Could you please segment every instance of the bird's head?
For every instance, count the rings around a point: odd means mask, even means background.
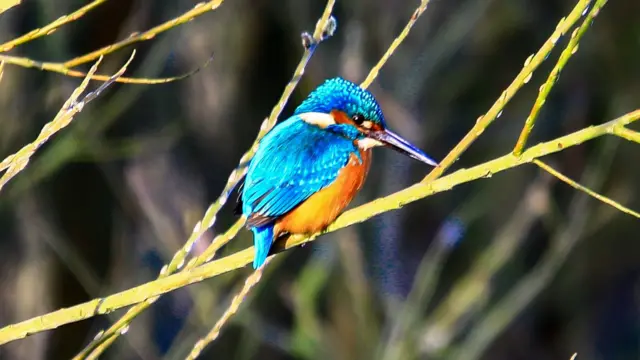
[[[378,146],[385,146],[432,166],[438,166],[436,162],[415,146],[387,128],[382,110],[373,95],[368,91],[349,81],[338,77],[326,81],[312,92],[295,111],[295,114],[308,123],[339,134],[352,140],[362,149],[368,149]]]

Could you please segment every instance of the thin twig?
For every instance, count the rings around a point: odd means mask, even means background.
[[[376,65],[372,68],[367,76],[360,86],[365,89],[371,85],[378,75],[380,70],[386,63],[393,54],[397,48],[404,40],[407,36],[417,20],[424,12],[429,4],[430,0],[422,0],[420,4],[416,9],[398,37],[397,36]]]
[[[545,171],[576,189],[585,193],[599,200],[604,203],[609,205],[624,213],[631,215],[637,218],[640,218],[640,213],[630,209],[619,203],[588,188],[571,179],[553,168],[539,159],[536,159],[532,162]]]
[[[223,0],[214,0],[204,3],[198,3],[193,9],[186,12],[175,18],[141,33],[133,33],[127,38],[116,43],[64,62],[63,65],[66,68],[72,68],[91,61],[101,56],[112,53],[118,50],[135,43],[150,40],[159,34],[180,25],[190,21],[199,16],[216,9],[225,1]]]
[[[40,37],[50,35],[57,29],[62,26],[77,20],[106,1],[107,0],[95,0],[72,13],[63,16],[41,28],[35,29],[26,34],[2,44],[0,44],[0,52],[5,52],[10,50],[17,46],[33,40]],[[20,2],[16,0],[16,4]],[[97,59],[96,57],[91,60]]]
[[[184,360],[195,360],[206,346],[216,340],[219,335],[222,328],[237,311],[244,300],[251,290],[260,280],[267,265],[273,258],[272,256],[265,261],[265,265],[255,271],[246,279],[243,287],[233,298],[230,304],[221,317],[216,323],[209,333],[196,342],[190,353]]]
[[[541,86],[536,100],[524,125],[513,151],[516,156],[521,154],[524,148],[537,119],[540,111],[544,105],[547,97],[554,85],[557,81],[560,74],[564,67],[572,56],[577,52],[579,45],[579,41],[592,23],[594,19],[607,1],[597,1],[589,12],[579,28],[575,29],[572,34],[568,44],[561,54],[556,64],[550,73],[545,83]]]
[[[9,156],[0,163],[0,171],[7,170],[0,179],[0,190],[14,177],[28,165],[31,157],[37,150],[41,146],[53,135],[67,126],[73,119],[75,115],[81,111],[85,105],[97,97],[103,91],[117,80],[126,70],[135,55],[135,50],[128,60],[119,71],[97,89],[93,92],[87,93],[82,100],[77,101],[86,88],[90,80],[90,75],[94,73],[102,59],[101,57],[91,68],[88,75],[75,90],[52,121],[45,125],[36,139],[31,143],[26,145],[16,153]]]
[[[419,183],[400,191],[345,212],[323,233],[330,232],[364,221],[375,216],[437,193],[447,191],[460,184],[491,176],[497,173],[529,163],[536,159],[611,133],[613,127],[627,125],[640,119],[640,108],[601,125],[589,127],[562,137],[536,145],[524,151],[521,156],[517,157],[510,153],[488,162],[466,169],[462,169],[427,184]],[[139,303],[152,301],[164,293],[243,267],[251,262],[255,250],[251,247],[218,260],[184,271],[105,297],[56,311],[5,327],[0,329],[0,345],[40,332],[56,328],[62,325],[86,319]],[[283,251],[315,240],[321,233],[307,237],[303,236],[293,236],[275,246],[275,252]]]
[[[4,55],[0,55],[0,61],[13,65],[28,68],[35,68],[40,70],[53,72],[72,77],[87,77],[87,73],[71,69],[61,63],[45,62],[36,61],[29,58]],[[204,64],[184,74],[172,77],[162,78],[143,78],[121,77],[115,80],[116,82],[134,84],[147,84],[147,85],[167,83],[185,79],[195,74],[210,64],[213,59],[213,54]],[[89,77],[90,80],[101,81],[110,81],[112,76],[96,74],[91,74]]]
[[[423,179],[423,183],[431,182],[441,176],[468,148],[501,113],[503,109],[519,89],[527,83],[531,77],[533,73],[546,58],[553,49],[561,36],[567,32],[580,18],[584,12],[588,7],[590,0],[579,0],[574,8],[567,17],[560,22],[553,33],[534,56],[528,58],[529,60],[513,81],[490,108],[487,113],[479,117],[473,127],[463,138],[429,174]]]

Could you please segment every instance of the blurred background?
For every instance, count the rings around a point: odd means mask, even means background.
[[[575,351],[580,359],[640,359],[640,227],[637,220],[573,189],[530,164],[432,196],[279,255],[218,340],[204,351],[202,359],[569,359]],[[3,326],[151,281],[185,241],[209,204],[214,201],[286,85],[301,55],[300,32],[312,31],[325,5],[324,1],[227,0],[219,9],[134,47],[139,51],[127,76],[160,77],[177,75],[201,66],[213,52],[213,63],[186,80],[160,85],[114,85],[37,153],[28,167],[0,192],[0,325]],[[441,160],[501,94],[527,58],[538,49],[576,2],[565,0],[434,0],[370,89],[380,101],[390,126],[434,157]],[[548,99],[529,142],[533,145],[613,118],[640,107],[640,1],[610,1],[590,28]],[[216,322],[251,270],[247,267],[162,296],[104,355],[103,359],[181,359]],[[319,46],[281,120],[322,80],[338,75],[359,83],[416,10],[417,0],[339,0],[333,12],[339,24],[335,36]],[[197,1],[111,0],[49,36],[14,49],[8,54],[55,62],[71,59],[168,20],[194,7]],[[81,79],[6,65],[0,88],[0,160],[34,139],[44,124],[52,119]],[[638,145],[605,136],[543,159],[586,186],[639,210],[640,154]],[[454,170],[487,161],[511,151],[540,87],[567,42],[566,37],[495,122],[454,166]],[[69,325],[0,347],[1,359],[67,359],[76,353],[101,330],[122,315],[123,311]],[[370,201],[419,181],[430,169],[393,152],[378,149],[367,183],[355,203]],[[87,4],[85,0],[28,0],[0,16],[0,42],[7,41]],[[232,202],[224,208],[214,228],[195,245],[196,254],[235,220]],[[99,72],[112,74],[130,55],[130,48],[107,57]],[[218,256],[226,255],[251,245],[251,234],[244,229]]]

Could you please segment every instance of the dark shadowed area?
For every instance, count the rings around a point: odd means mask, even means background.
[[[529,163],[428,197],[278,255],[217,340],[204,350],[201,359],[399,359],[568,360],[577,351],[579,360],[640,359],[640,220],[578,191]],[[176,76],[202,66],[213,53],[213,62],[185,80],[155,85],[114,84],[35,154],[28,166],[0,191],[0,327],[152,281],[188,237],[210,203],[214,202],[286,86],[303,51],[299,34],[313,30],[326,2],[315,0],[226,0],[219,9],[105,58],[98,73],[114,74],[136,48],[137,54],[125,76],[153,78]],[[370,88],[382,106],[389,126],[436,159],[442,159],[492,104],[573,7],[576,0],[434,0]],[[640,107],[640,1],[609,1],[591,26],[548,97],[529,141],[530,146],[615,118]],[[253,269],[246,267],[163,295],[102,355],[101,359],[184,359],[196,341],[212,328]],[[304,97],[325,79],[338,76],[360,83],[404,26],[419,2],[404,0],[337,1],[333,13],[338,23],[336,35],[319,45],[280,120],[287,118]],[[197,1],[108,0],[74,23],[5,53],[41,61],[63,62],[158,25],[193,8]],[[0,161],[33,140],[54,116],[82,79],[6,64],[0,84]],[[547,164],[595,191],[640,211],[640,145],[607,135],[543,158]],[[568,40],[570,31],[498,118],[448,172],[494,159],[511,152],[540,88]],[[69,359],[125,312],[120,310],[0,346],[0,359]],[[421,180],[432,169],[390,150],[376,149],[368,180],[352,207],[398,191]],[[27,0],[0,15],[0,44],[87,5],[88,0]],[[191,253],[201,253],[215,235],[223,232],[237,219],[230,200],[209,232],[196,243]],[[244,228],[215,258],[226,256],[251,245],[252,234]],[[91,63],[77,67],[87,72]]]

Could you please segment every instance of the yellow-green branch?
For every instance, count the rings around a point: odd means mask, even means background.
[[[193,9],[186,12],[175,18],[141,33],[134,33],[125,39],[113,44],[67,61],[62,65],[66,68],[72,68],[91,61],[101,56],[112,53],[125,47],[140,42],[150,40],[159,34],[180,25],[190,21],[199,16],[216,9],[225,1],[223,0],[214,0],[204,3],[198,3]]]
[[[195,360],[206,346],[217,339],[223,327],[237,311],[245,298],[251,290],[260,280],[267,265],[274,258],[270,258],[265,261],[264,266],[263,266],[252,273],[246,280],[242,288],[233,298],[229,306],[211,330],[203,337],[195,343],[189,355],[184,360]]]
[[[524,148],[531,132],[534,126],[540,111],[546,101],[546,99],[562,70],[572,56],[577,52],[580,40],[591,24],[593,20],[597,15],[602,7],[606,4],[607,0],[599,0],[594,5],[591,11],[588,13],[580,27],[575,30],[572,34],[568,44],[561,54],[559,59],[549,75],[545,83],[540,87],[538,96],[532,108],[519,137],[513,151],[515,155],[520,155]]]
[[[80,71],[70,69],[61,63],[35,61],[29,58],[4,55],[0,55],[0,62],[22,67],[27,68],[35,68],[40,70],[53,72],[72,77],[87,77],[91,80],[100,81],[109,81],[113,79],[110,75],[90,74]],[[197,68],[186,73],[177,76],[164,78],[144,78],[118,77],[115,81],[120,83],[139,84],[147,84],[147,85],[167,83],[184,79],[193,75],[205,67],[209,65],[213,58],[213,55],[202,65]]]
[[[611,206],[622,212],[626,213],[640,219],[640,213],[630,209],[617,202],[590,189],[573,180],[565,175],[554,169],[542,161],[537,159],[532,162],[545,171],[562,181],[576,189],[585,193],[601,201],[602,202]]]
[[[372,68],[367,76],[360,86],[365,89],[370,86],[377,76],[380,70],[386,63],[398,47],[408,35],[417,20],[424,12],[429,4],[430,0],[422,0],[420,4],[416,9],[400,34],[392,43],[376,65]]]
[[[487,177],[502,171],[532,162],[533,160],[608,134],[612,134],[616,126],[625,126],[640,119],[640,108],[609,122],[596,126],[592,126],[565,136],[534,146],[525,151],[518,157],[510,153],[494,160],[466,169],[462,169],[429,183],[419,183],[400,191],[345,212],[326,231],[331,232],[358,223],[388,211],[400,208],[407,204],[437,193],[447,191],[460,184]],[[90,318],[97,315],[111,312],[118,309],[155,298],[170,291],[240,268],[251,262],[254,251],[252,247],[221,259],[115,294],[37,317],[0,329],[0,345],[40,332],[56,328],[66,324]],[[283,251],[314,240],[319,234],[315,234],[309,237],[294,236],[281,243],[276,245],[277,251]]]
[[[40,37],[49,35],[55,31],[58,28],[80,18],[93,9],[107,1],[105,0],[95,0],[90,3],[70,14],[61,17],[47,25],[41,28],[35,29],[26,34],[2,44],[0,44],[0,52],[5,52],[10,50],[17,46],[25,43]],[[9,3],[14,3],[11,7],[16,5],[21,2],[19,1],[9,1]],[[0,13],[1,13],[4,6],[0,6]],[[96,57],[91,60],[97,59]]]

